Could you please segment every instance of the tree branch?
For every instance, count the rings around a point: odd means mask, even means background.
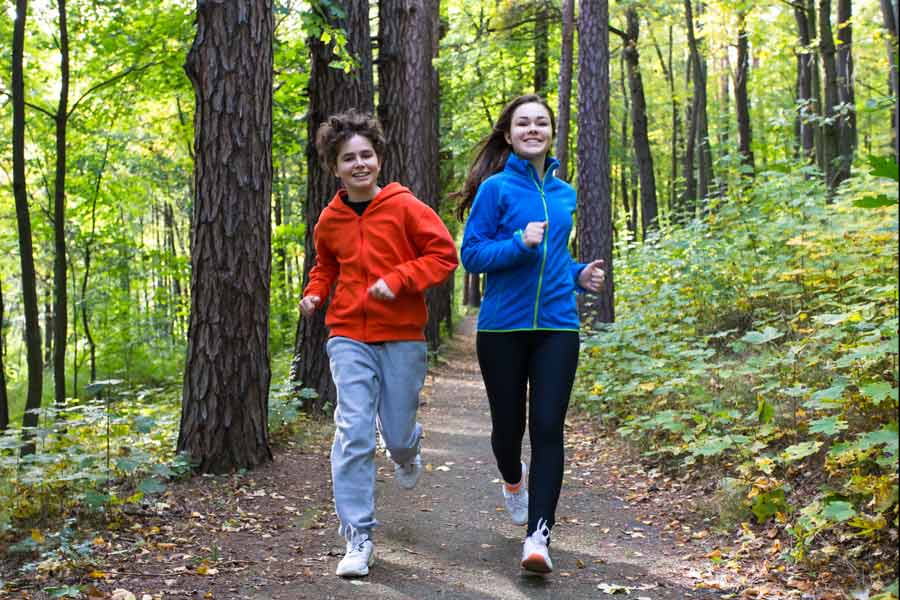
[[[68,112],[67,117],[70,117],[75,111],[80,103],[92,93],[102,88],[112,84],[121,79],[133,73],[139,72],[162,63],[162,61],[153,61],[141,66],[132,66],[106,80],[99,83],[93,86],[84,92],[72,106]]]

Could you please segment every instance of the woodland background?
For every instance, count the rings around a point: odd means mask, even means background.
[[[218,472],[252,467],[271,458],[268,435],[328,414],[334,399],[322,353],[323,323],[298,321],[299,292],[312,260],[311,228],[337,183],[317,165],[309,134],[327,114],[353,105],[378,112],[389,137],[384,179],[404,181],[458,232],[451,193],[459,189],[474,147],[512,96],[537,90],[558,110],[560,173],[579,189],[579,213],[572,251],[584,258],[603,257],[611,268],[610,286],[583,306],[586,330],[574,405],[637,445],[659,469],[716,479],[719,527],[774,527],[788,540],[775,559],[809,569],[851,568],[885,597],[896,594],[898,507],[897,3],[889,0],[701,1],[444,0],[191,2],[172,0],[17,0],[0,22],[0,179],[6,192],[0,213],[0,536],[22,572],[35,572],[48,560],[86,561],[91,547],[80,542],[79,527],[164,490],[168,481],[193,471]],[[479,303],[479,278],[462,274],[430,296],[429,340],[435,353],[461,314]],[[233,418],[246,425],[242,437],[229,438],[222,424]]]

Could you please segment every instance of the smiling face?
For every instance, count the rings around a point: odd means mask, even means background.
[[[362,135],[354,135],[341,144],[338,149],[334,173],[340,179],[347,191],[350,201],[363,201],[372,200],[378,191],[377,180],[380,170],[381,162],[370,140]]]
[[[549,151],[552,140],[552,123],[549,111],[541,104],[537,102],[527,102],[517,107],[513,113],[509,130],[506,134],[506,140],[518,156],[529,161],[543,161]]]

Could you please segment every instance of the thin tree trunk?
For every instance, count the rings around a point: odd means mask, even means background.
[[[184,65],[195,91],[195,188],[190,320],[181,419],[177,446],[202,473],[222,473],[254,467],[272,459],[268,435],[268,401],[271,376],[268,343],[271,261],[272,101],[274,16],[271,0],[235,0],[215,3],[198,0],[196,15],[197,33]]]
[[[613,229],[611,205],[609,140],[610,134],[609,105],[609,13],[607,0],[582,0],[578,22],[579,51],[578,100],[578,216],[576,233],[578,256],[581,261],[600,259],[605,261],[607,276],[606,284],[601,292],[581,302],[582,320],[592,326],[615,321],[614,298]]]
[[[331,114],[353,108],[368,112],[374,112],[374,96],[368,0],[346,0],[339,5],[346,13],[344,20],[329,13],[322,2],[316,2],[315,7],[329,15],[330,25],[347,30],[348,51],[357,59],[358,69],[349,73],[330,67],[334,45],[324,43],[316,35],[308,41],[310,51],[309,102],[307,125],[307,173],[306,200],[303,207],[306,226],[302,278],[303,288],[307,285],[310,271],[316,260],[314,228],[322,211],[335,193],[339,183],[335,176],[320,165],[314,143],[316,129]],[[298,322],[295,339],[295,350],[291,368],[291,378],[297,390],[304,387],[314,389],[318,395],[316,401],[305,404],[304,409],[315,414],[321,412],[326,404],[335,405],[336,397],[325,348],[328,332],[324,322],[328,304],[327,299],[310,318],[301,318]]]
[[[737,68],[735,76],[735,102],[738,126],[739,150],[741,157],[742,175],[752,179],[755,175],[755,161],[752,146],[752,130],[749,97],[747,87],[750,74],[749,45],[746,27],[746,13],[740,12],[738,16],[739,22],[737,52]]]
[[[708,198],[713,179],[712,156],[709,137],[709,131],[707,111],[707,92],[706,88],[707,76],[705,60],[700,51],[700,43],[695,34],[692,0],[684,0],[686,16],[689,46],[693,68],[693,75],[694,87],[692,116],[696,121],[696,144],[698,152],[698,193],[700,198],[704,200]]]
[[[681,127],[680,108],[676,92],[673,71],[673,28],[670,24],[668,28],[668,62],[664,57],[662,51],[653,34],[653,28],[648,28],[661,67],[669,87],[670,100],[672,109],[672,121],[671,144],[670,148],[671,158],[668,188],[668,208],[670,213],[676,209],[677,201],[677,187],[679,156],[679,142],[681,138]]]
[[[3,325],[5,322],[5,310],[2,286],[2,278],[0,278],[0,432],[4,432],[9,426],[9,404],[7,386],[7,382],[5,374],[5,355],[6,351],[5,338],[5,329]]]
[[[69,58],[68,35],[65,0],[57,0],[59,24],[59,44],[61,64],[60,92],[57,111],[55,116],[56,126],[56,160],[54,214],[54,331],[53,358],[55,402],[58,407],[65,403],[66,393],[66,351],[68,327],[67,270],[66,241],[65,227],[66,221],[66,172],[68,107],[69,71]]]
[[[698,126],[697,113],[695,109],[696,104],[693,99],[685,107],[686,114],[685,118],[688,128],[685,137],[685,148],[683,164],[683,175],[685,183],[682,202],[678,212],[678,219],[690,220],[695,216],[697,203],[697,182],[695,168],[695,154]],[[694,73],[693,61],[689,59],[686,71],[686,84],[691,85]]]
[[[568,150],[570,133],[572,79],[573,72],[574,20],[574,0],[564,0],[562,19],[562,41],[559,83],[559,96],[557,132],[557,158],[560,163],[557,175],[560,179],[568,180],[569,176],[568,164],[569,154]]]
[[[628,126],[631,112],[629,95],[626,83],[624,41],[623,43],[623,51],[620,55],[619,63],[621,90],[623,101],[623,110],[621,118],[621,145],[622,159],[619,171],[620,175],[619,181],[626,226],[630,240],[637,241],[638,237],[637,213],[636,208],[631,206],[630,199],[632,194],[628,182],[633,179],[634,164],[632,146],[629,139]]]
[[[888,34],[885,41],[890,69],[889,77],[891,90],[894,97],[894,108],[892,118],[893,141],[892,145],[896,162],[900,163],[900,114],[900,72],[898,72],[898,16],[896,0],[882,0],[880,1],[885,28]]]
[[[646,103],[639,62],[638,42],[639,36],[639,18],[636,10],[632,4],[626,11],[628,27],[624,53],[628,68],[628,76],[631,100],[632,135],[635,155],[640,182],[642,239],[646,239],[649,232],[658,228],[658,212],[655,175],[652,154],[649,142]]]
[[[817,109],[813,92],[813,83],[816,69],[815,56],[811,49],[812,37],[810,30],[807,10],[795,5],[794,13],[798,28],[798,39],[800,47],[797,57],[798,72],[797,77],[797,95],[799,134],[799,143],[803,156],[812,161],[815,156],[815,126],[814,121]]]
[[[38,411],[41,406],[43,381],[40,328],[36,288],[36,276],[33,256],[32,233],[26,186],[25,155],[25,104],[23,62],[25,29],[27,10],[27,0],[16,0],[16,17],[14,25],[11,80],[13,113],[12,143],[13,165],[13,188],[16,207],[20,261],[21,265],[23,302],[25,317],[25,336],[27,360],[28,388],[22,423],[24,444],[21,454],[31,454],[35,449],[32,430],[38,423]]]
[[[837,108],[839,104],[836,53],[831,24],[831,0],[819,0],[819,52],[821,56],[825,78],[824,85],[824,119],[822,127],[823,137],[823,154],[821,160],[830,199],[841,180],[842,173],[837,164],[839,157],[839,134]]]
[[[842,107],[841,111],[842,115],[838,122],[839,151],[840,161],[838,168],[839,172],[838,178],[842,181],[850,177],[852,164],[858,142],[857,125],[857,118],[855,106],[852,15],[852,0],[838,0],[838,31],[837,36],[840,43],[837,48],[838,100]]]
[[[542,0],[537,9],[534,26],[534,55],[535,59],[534,70],[534,93],[541,95],[545,94],[548,82],[549,62],[549,42],[548,38],[549,22],[549,7],[546,0]]]

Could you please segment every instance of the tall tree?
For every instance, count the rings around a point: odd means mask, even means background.
[[[374,94],[368,0],[345,0],[339,4],[345,16],[341,16],[329,8],[329,3],[317,1],[313,3],[313,10],[324,17],[326,26],[345,30],[347,38],[347,50],[355,59],[357,67],[349,72],[329,66],[334,59],[335,46],[333,41],[323,42],[320,35],[312,35],[308,41],[310,53],[309,98],[307,125],[307,189],[303,220],[307,223],[304,246],[303,285],[307,284],[310,270],[315,263],[316,255],[313,232],[321,212],[330,200],[338,186],[337,179],[319,164],[314,143],[316,129],[330,114],[353,108],[369,112],[374,110]],[[327,307],[326,302],[309,318],[301,318],[296,331],[294,360],[292,366],[292,380],[301,386],[316,389],[318,399],[305,408],[318,413],[327,402],[334,406],[336,398],[327,356],[324,349],[328,334],[324,320]]]
[[[696,146],[698,126],[698,118],[694,100],[685,103],[685,121],[687,125],[687,130],[685,136],[685,148],[683,158],[683,170],[684,188],[681,201],[678,210],[674,216],[677,221],[693,218],[696,212],[697,200],[697,181],[695,167]],[[691,87],[694,73],[693,60],[688,59],[686,69],[686,85]]]
[[[797,117],[799,136],[799,146],[803,155],[808,159],[814,159],[816,152],[816,115],[818,111],[818,95],[814,90],[818,76],[818,67],[817,56],[811,47],[815,34],[815,24],[809,13],[809,9],[799,2],[794,5],[794,13],[798,28],[798,35],[799,47],[797,57],[797,97],[798,113]]]
[[[652,154],[648,134],[647,109],[642,78],[640,70],[638,44],[640,20],[634,5],[630,5],[626,11],[627,27],[624,54],[628,69],[628,77],[631,102],[632,137],[634,145],[635,159],[637,165],[640,183],[641,213],[642,233],[644,240],[649,232],[657,228],[658,213],[655,175]]]
[[[574,26],[574,0],[563,0],[561,54],[559,78],[559,99],[557,115],[557,139],[556,156],[560,163],[557,176],[567,181],[569,177],[568,165],[570,155],[568,150],[571,113],[571,97],[573,68]]]
[[[668,196],[669,210],[672,211],[676,206],[678,169],[679,159],[679,145],[681,138],[681,125],[679,99],[676,93],[673,69],[673,27],[669,24],[668,31],[668,61],[664,57],[662,51],[653,34],[653,28],[648,28],[655,49],[658,57],[661,69],[668,84],[672,111],[672,120],[671,143],[670,149],[671,159],[668,189]]]
[[[893,140],[892,144],[896,162],[900,163],[900,125],[900,74],[898,62],[898,35],[900,31],[898,27],[898,12],[896,0],[880,0],[885,29],[887,30],[886,45],[890,69],[889,77],[891,90],[894,98],[894,108],[892,116],[893,126]]]
[[[66,5],[65,0],[57,0],[58,10],[59,45],[60,57],[60,90],[57,110],[55,115],[56,137],[56,160],[53,219],[54,231],[54,290],[53,319],[53,358],[55,403],[59,406],[65,403],[66,373],[66,355],[68,330],[67,293],[66,204],[67,147],[68,101],[70,63]]]
[[[579,55],[578,96],[578,174],[577,183],[578,195],[577,244],[579,258],[584,261],[599,258],[605,260],[607,275],[606,284],[602,292],[582,304],[582,319],[590,325],[614,322],[613,233],[611,202],[609,138],[610,134],[608,0],[582,0],[578,19]]]
[[[818,10],[819,22],[819,51],[822,61],[824,76],[824,99],[822,128],[822,154],[820,158],[820,167],[823,171],[826,183],[831,194],[842,180],[842,173],[837,164],[842,159],[839,155],[839,132],[838,123],[839,115],[837,109],[839,103],[836,52],[831,23],[831,0],[819,0]]]
[[[387,146],[382,175],[383,181],[398,181],[409,187],[413,194],[440,213],[440,188],[437,75],[432,62],[437,50],[436,35],[440,0],[379,0],[378,115],[385,130]],[[451,303],[452,277],[445,284],[429,289],[426,298],[429,316],[425,334],[430,346],[435,349],[440,343],[440,324],[452,318]]]
[[[36,276],[33,253],[32,232],[26,185],[25,154],[25,108],[23,63],[25,26],[27,14],[27,0],[16,0],[16,15],[13,34],[12,75],[11,79],[13,114],[12,143],[13,165],[13,184],[18,230],[18,238],[22,280],[23,305],[25,316],[25,338],[27,359],[28,385],[25,408],[22,420],[26,442],[22,449],[23,454],[34,453],[33,434],[27,428],[34,428],[38,423],[38,411],[41,405],[43,382],[40,327],[36,288]]]
[[[270,373],[268,346],[269,295],[271,264],[272,101],[274,16],[271,0],[234,0],[227,2],[197,1],[196,35],[184,68],[195,89],[195,194],[193,207],[191,305],[178,450],[185,451],[200,472],[220,473],[255,466],[272,459],[267,428]]]
[[[712,156],[709,137],[709,131],[707,109],[707,71],[706,62],[701,52],[700,43],[695,33],[694,20],[692,4],[693,0],[684,0],[689,47],[692,65],[693,87],[692,118],[696,120],[695,141],[698,152],[698,189],[699,197],[704,200],[708,198],[713,178]]]
[[[735,103],[738,126],[739,150],[741,157],[741,162],[744,167],[743,174],[752,179],[755,173],[755,161],[752,146],[752,127],[750,113],[750,105],[747,87],[750,74],[750,62],[748,37],[746,24],[747,20],[747,13],[741,10],[738,14],[738,21],[737,68],[735,74]]]
[[[852,0],[838,0],[837,12],[838,28],[837,36],[839,43],[837,49],[837,56],[838,100],[841,106],[841,117],[838,122],[838,129],[839,145],[838,152],[841,158],[839,165],[839,179],[844,180],[849,178],[854,155],[858,143],[857,126],[857,117],[855,108],[852,7]]]

